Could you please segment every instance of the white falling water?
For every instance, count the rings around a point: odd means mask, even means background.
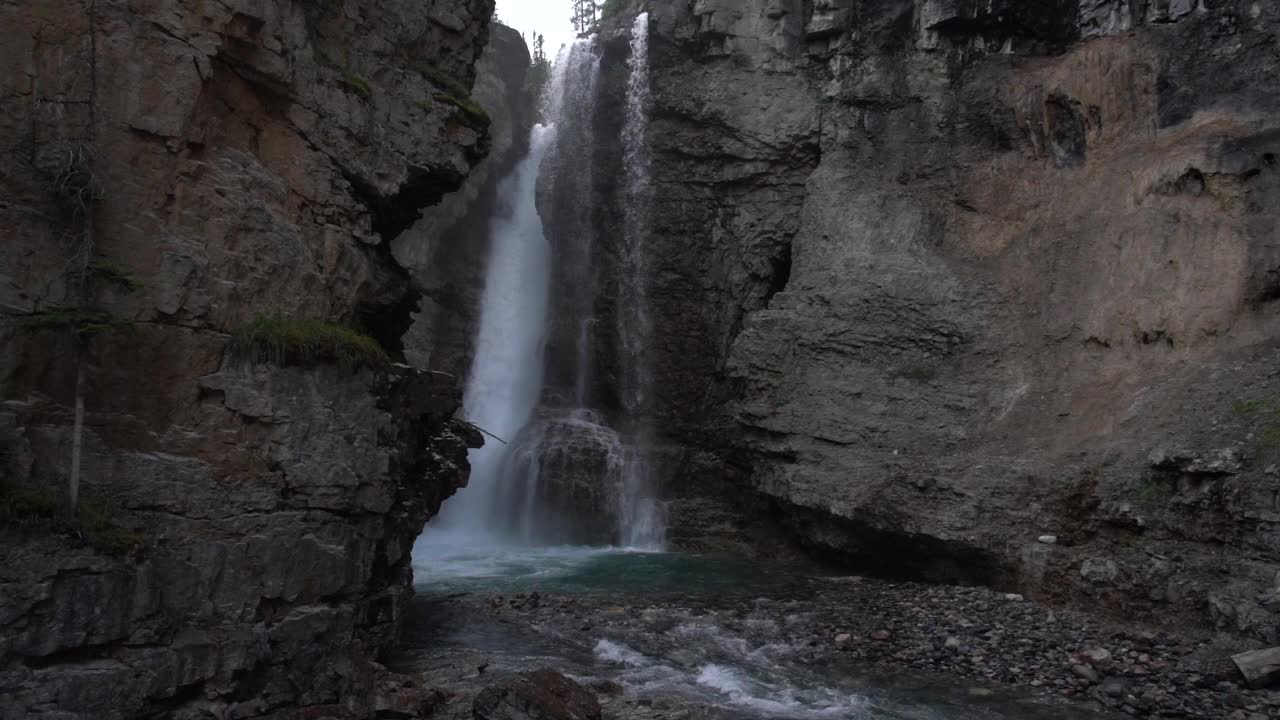
[[[468,420],[503,441],[488,439],[483,447],[470,453],[471,472],[468,486],[447,501],[424,535],[417,552],[427,555],[446,554],[459,545],[496,544],[533,539],[536,487],[537,477],[515,478],[512,443],[530,423],[542,392],[551,276],[551,251],[537,207],[538,178],[546,154],[554,147],[557,136],[556,120],[562,116],[566,104],[565,89],[575,68],[580,70],[584,56],[596,62],[589,43],[579,42],[561,50],[543,101],[543,112],[548,124],[533,127],[529,153],[499,186],[496,206],[503,215],[494,218],[475,354],[464,393],[463,412]]]
[[[549,125],[535,128],[529,155],[500,187],[497,206],[508,214],[495,220],[475,355],[464,397],[464,413],[469,421],[508,442],[491,440],[471,454],[470,485],[446,503],[417,546],[420,558],[439,557],[473,546],[553,544],[610,537],[625,546],[660,550],[664,539],[663,513],[651,486],[651,382],[647,356],[649,339],[647,238],[650,219],[648,14],[638,17],[633,31],[624,132],[623,233],[618,280],[619,395],[622,399],[621,416],[611,425],[603,412],[591,408],[591,380],[596,351],[593,330],[598,268],[593,265],[595,187],[592,178],[597,78],[600,60],[590,39],[561,50],[542,109]],[[553,320],[550,316],[551,278],[561,276],[555,320],[571,323],[574,349],[552,348],[551,356],[573,364],[572,407],[547,401],[545,363]],[[549,243],[538,210],[539,172],[554,207],[548,226],[558,234]]]
[[[555,133],[554,127],[538,125],[533,129],[529,154],[500,186],[498,205],[510,214],[495,221],[473,365],[464,394],[464,413],[469,421],[500,438],[511,439],[529,422],[541,392],[550,271],[550,250],[535,203],[538,169]],[[508,446],[492,439],[470,455],[472,469],[468,488],[447,501],[433,527],[443,531],[497,540],[504,533],[494,525],[495,503],[500,502],[502,475]]]
[[[652,474],[652,380],[648,357],[652,334],[648,293],[650,276],[648,250],[652,208],[651,162],[648,137],[650,108],[649,39],[649,14],[641,13],[635,20],[631,34],[625,123],[623,134],[625,182],[624,187],[624,244],[619,278],[618,327],[621,344],[621,397],[631,425],[629,429],[634,444],[633,457],[625,469],[619,501],[620,528],[623,544],[636,547],[661,548],[664,542],[665,524],[661,505],[655,498]]]

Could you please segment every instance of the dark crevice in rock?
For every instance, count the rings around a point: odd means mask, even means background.
[[[979,585],[1000,589],[1010,584],[1015,575],[1003,562],[985,549],[961,542],[903,530],[888,530],[860,520],[839,517],[819,510],[791,505],[784,506],[774,501],[772,511],[775,522],[795,534],[797,543],[820,562],[849,571],[884,578],[942,584]]]
[[[204,697],[206,688],[204,681],[178,687],[170,697],[154,700],[146,712],[139,716],[138,720],[164,720],[174,717],[176,711]]]
[[[369,284],[373,294],[361,300],[356,308],[357,324],[365,333],[372,337],[397,361],[402,361],[404,356],[403,338],[413,322],[413,316],[419,309],[422,296],[407,271],[395,262],[386,243],[370,251],[375,256],[370,264],[370,269],[379,276]]]
[[[465,175],[451,168],[426,168],[418,166],[409,166],[405,180],[394,194],[388,195],[382,193],[364,178],[347,168],[339,167],[341,174],[351,184],[354,197],[367,208],[371,216],[371,228],[387,244],[410,227],[420,219],[422,209],[438,203],[444,195],[457,189],[465,179]]]
[[[772,271],[768,288],[765,298],[766,307],[769,302],[776,294],[785,290],[790,280],[792,268],[792,244],[788,242],[781,246],[777,255],[771,259],[770,263]]]
[[[980,37],[987,47],[1001,46],[1010,41],[1014,42],[1014,51],[1023,54],[1057,54],[1065,51],[1070,44],[1079,38],[1078,17],[1078,0],[960,0],[948,4],[946,14],[926,28],[955,42]]]
[[[1261,288],[1255,296],[1255,302],[1260,305],[1266,304],[1280,300],[1280,269],[1267,270],[1261,283]]]
[[[1084,164],[1087,144],[1085,118],[1078,108],[1079,104],[1070,98],[1060,95],[1051,95],[1046,102],[1046,115],[1050,140],[1055,166],[1059,168],[1075,167]]]
[[[22,662],[26,667],[35,669],[99,661],[110,657],[112,652],[119,647],[119,643],[112,641],[71,648],[36,657],[23,657]]]

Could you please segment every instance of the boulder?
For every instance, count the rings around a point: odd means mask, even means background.
[[[1091,558],[1084,561],[1081,566],[1080,573],[1081,577],[1092,583],[1101,584],[1113,581],[1119,576],[1119,568],[1114,561],[1103,558]]]
[[[1232,660],[1249,686],[1253,688],[1262,688],[1274,686],[1280,686],[1280,647],[1273,647],[1268,649],[1256,650],[1242,653],[1232,656]]]
[[[477,696],[473,706],[474,720],[600,720],[602,713],[597,698],[590,690],[550,668],[517,675],[503,684],[486,688]]]

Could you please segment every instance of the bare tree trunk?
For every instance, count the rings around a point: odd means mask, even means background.
[[[75,514],[78,508],[78,500],[80,480],[82,439],[84,415],[85,362],[82,341],[77,339],[76,364],[77,370],[75,392],[75,404],[71,464],[69,476],[68,495],[68,503],[71,514]]]

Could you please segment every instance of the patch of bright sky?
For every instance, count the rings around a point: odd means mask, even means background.
[[[503,23],[523,33],[532,53],[534,34],[541,34],[545,36],[546,53],[550,59],[554,60],[561,45],[571,43],[575,36],[572,26],[572,0],[497,0],[497,15]]]

